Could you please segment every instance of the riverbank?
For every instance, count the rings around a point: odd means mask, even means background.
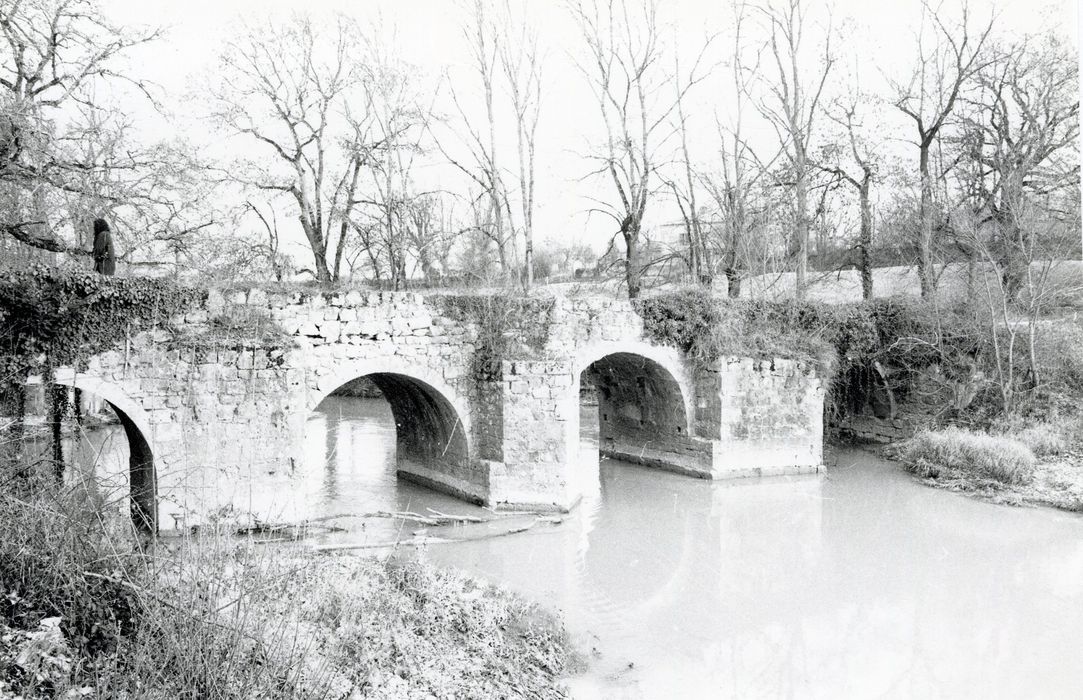
[[[921,431],[912,438],[884,448],[885,455],[900,462],[925,485],[964,493],[994,503],[1017,506],[1044,506],[1083,513],[1083,429],[1067,430],[1062,426],[1039,424],[1026,429],[1000,434],[952,428]]]
[[[288,547],[269,548],[250,541],[211,534],[171,543],[161,540],[145,551],[135,548],[79,511],[77,494],[0,496],[0,584],[6,596],[0,602],[0,698],[107,697],[200,698],[509,697],[566,698],[560,678],[575,668],[575,655],[560,620],[509,591],[399,553],[379,558],[315,555]]]

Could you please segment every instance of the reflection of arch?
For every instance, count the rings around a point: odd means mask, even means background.
[[[376,385],[389,405],[396,425],[396,443],[400,474],[438,488],[477,500],[487,484],[480,484],[471,467],[469,414],[455,398],[456,394],[438,377],[421,368],[404,366],[389,361],[367,361],[347,365],[329,377],[320,378],[317,390],[309,394],[309,409],[314,409],[337,389],[358,377],[366,377]]]
[[[97,378],[62,370],[57,372],[54,380],[56,384],[72,387],[101,398],[109,404],[124,429],[129,447],[129,478],[132,521],[138,529],[145,532],[156,533],[158,527],[157,480],[150,438],[153,434],[149,420],[141,407],[116,386]]]
[[[606,605],[625,612],[631,620],[646,622],[651,614],[665,610],[686,589],[696,570],[717,559],[717,522],[708,516],[713,492],[679,478],[660,479],[646,471],[622,469],[610,466],[600,469],[601,505],[591,521],[591,529],[575,565],[583,586]],[[665,504],[680,503],[680,508],[663,507],[651,508],[650,524],[643,521],[644,504]],[[650,538],[628,534],[642,532],[649,528]]]

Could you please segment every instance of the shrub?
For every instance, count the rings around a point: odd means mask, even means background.
[[[291,579],[277,596],[293,600],[303,622],[314,627],[321,659],[338,677],[333,686],[357,686],[365,696],[381,697],[396,696],[485,698],[506,696],[507,688],[518,688],[526,696],[540,698],[565,697],[556,680],[569,669],[569,642],[563,627],[550,614],[517,596],[419,560],[391,558],[383,561],[345,556],[324,559],[303,578]]]
[[[964,308],[941,309],[922,301],[903,297],[836,305],[804,301],[741,300],[721,299],[695,289],[637,299],[634,306],[643,319],[646,332],[656,342],[675,346],[687,352],[696,364],[705,366],[722,356],[731,355],[804,360],[815,364],[829,387],[828,410],[834,416],[861,410],[888,375],[897,397],[905,396],[914,375],[935,365],[948,382],[971,375],[977,359],[985,350],[983,330]]]
[[[954,427],[939,430],[922,430],[913,437],[893,447],[893,456],[904,462],[909,471],[925,477],[938,477],[944,472],[956,471],[1009,484],[1025,484],[1032,480],[1036,461],[1035,455],[1027,445],[1017,440],[1002,436],[996,436]]]
[[[1065,394],[1076,397],[1083,396],[1083,324],[1076,323],[1066,320],[1039,322],[1035,355],[1041,376],[1042,388],[1046,393]]]
[[[140,603],[133,591],[120,580],[138,565],[140,555],[129,546],[118,551],[115,544],[109,541],[96,513],[79,511],[81,504],[72,492],[54,494],[55,484],[39,483],[23,484],[17,493],[11,490],[10,471],[0,470],[0,479],[8,477],[4,492],[0,496],[0,590],[5,594],[0,600],[0,620],[14,628],[32,630],[45,618],[61,617],[61,630],[81,655],[90,656],[115,650],[120,637],[133,631]]]

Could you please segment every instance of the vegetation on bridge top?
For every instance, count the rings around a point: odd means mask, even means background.
[[[808,301],[723,299],[692,289],[638,299],[634,306],[644,319],[647,334],[656,342],[681,347],[700,367],[726,356],[791,359],[813,363],[829,383],[832,410],[844,413],[862,400],[888,374],[905,387],[916,374],[932,369],[945,382],[962,382],[978,376],[985,378],[972,401],[947,416],[982,423],[1002,413],[1055,410],[1083,397],[1083,358],[1072,342],[1083,330],[1064,323],[1043,327],[1033,350],[1025,343],[1009,344],[1004,336],[1019,332],[1005,326],[992,333],[980,317],[964,306],[944,307],[930,301],[901,297],[837,305]],[[997,369],[1008,363],[1020,370],[1008,376]]]
[[[973,321],[953,310],[933,309],[930,304],[909,298],[878,299],[874,301],[836,305],[807,301],[730,299],[712,296],[693,289],[635,300],[634,306],[644,319],[646,332],[657,342],[674,345],[687,352],[694,362],[703,367],[724,356],[750,356],[763,359],[780,358],[811,362],[829,380],[853,364],[880,361],[903,361],[912,369],[938,362],[956,365],[979,352],[980,334]]]
[[[22,269],[0,268],[0,382],[5,386],[22,380],[29,374],[48,374],[58,366],[81,366],[92,356],[118,347],[139,332],[149,330],[169,330],[171,342],[179,346],[266,345],[281,344],[283,335],[266,311],[230,307],[206,318],[199,332],[173,326],[174,319],[188,312],[202,310],[208,295],[209,289],[179,284],[170,278],[107,277],[82,269],[35,264]]]
[[[106,277],[89,271],[32,265],[24,269],[0,269],[0,343],[0,362],[5,362],[3,376],[43,370],[48,366],[77,365],[92,355],[113,347],[135,329],[149,329],[168,325],[172,317],[200,304],[206,293],[195,288],[180,286],[167,279]]]

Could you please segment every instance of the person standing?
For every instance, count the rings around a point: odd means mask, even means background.
[[[94,268],[96,272],[112,277],[115,273],[115,254],[110,227],[104,219],[99,218],[94,220],[94,243],[93,248]]]

